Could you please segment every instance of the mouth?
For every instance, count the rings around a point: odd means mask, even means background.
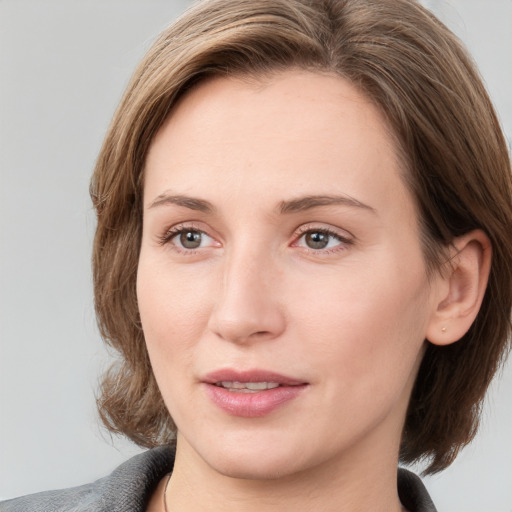
[[[224,412],[230,415],[248,418],[260,417],[265,416],[282,407],[300,396],[309,386],[308,382],[272,372],[257,370],[243,372],[227,369],[217,371],[208,375],[202,380],[206,393],[214,404]]]
[[[210,373],[202,379],[203,383],[214,385],[235,392],[256,392],[283,387],[298,386],[308,384],[308,383],[300,379],[269,371],[254,369],[256,370],[241,371],[229,369],[222,369]]]
[[[255,393],[267,390],[276,388],[282,386],[280,383],[274,382],[250,382],[228,381],[223,381],[214,383],[215,386],[221,387],[227,390],[232,392],[247,393]]]

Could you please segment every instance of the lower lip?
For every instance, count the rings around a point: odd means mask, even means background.
[[[212,384],[205,384],[207,393],[214,404],[227,413],[236,416],[249,418],[260,417],[267,415],[295,398],[305,389],[307,385],[281,386],[271,389],[248,393],[234,391],[230,391],[222,387]]]

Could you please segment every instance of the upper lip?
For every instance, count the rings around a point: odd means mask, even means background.
[[[270,371],[257,369],[241,371],[233,369],[219,369],[207,374],[201,379],[204,383],[213,384],[221,382],[242,382],[240,383],[250,382],[254,383],[261,382],[268,382],[277,383],[281,385],[292,386],[308,384],[305,381]]]

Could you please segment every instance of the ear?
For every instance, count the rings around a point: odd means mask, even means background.
[[[450,259],[446,264],[446,268],[441,269],[436,279],[437,283],[433,286],[434,298],[434,304],[433,313],[427,326],[426,339],[436,345],[446,345],[456,342],[466,334],[478,314],[487,285],[490,270],[492,250],[490,240],[482,230],[476,230],[455,239],[450,250]]]

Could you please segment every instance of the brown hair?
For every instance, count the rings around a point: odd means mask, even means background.
[[[150,366],[138,312],[135,286],[142,227],[142,193],[144,164],[149,145],[181,94],[208,75],[260,75],[291,67],[333,72],[357,85],[384,113],[395,135],[407,170],[406,179],[418,205],[428,272],[439,270],[443,251],[454,238],[479,227],[488,234],[494,251],[489,283],[480,312],[468,333],[457,343],[444,347],[428,345],[410,402],[402,438],[401,461],[429,458],[428,473],[448,467],[460,449],[474,437],[485,392],[508,348],[512,302],[512,187],[508,149],[492,106],[473,63],[455,36],[429,12],[412,0],[209,0],[198,4],[160,35],[134,74],[107,133],[91,183],[91,195],[99,218],[92,257],[98,325],[105,340],[121,354],[120,362],[105,375],[98,403],[101,417],[110,430],[124,434],[143,447],[173,442],[174,426],[161,397]]]

